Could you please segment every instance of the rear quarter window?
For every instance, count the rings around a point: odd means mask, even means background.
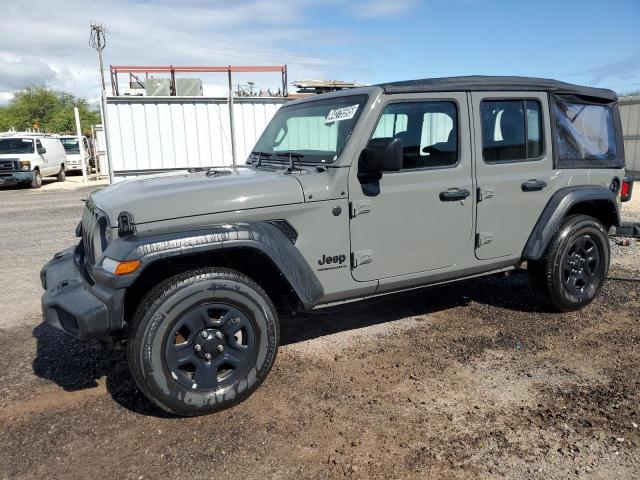
[[[554,103],[555,131],[557,150],[557,165],[561,168],[617,168],[621,166],[621,154],[618,150],[614,117],[614,111],[610,105],[606,105],[575,102],[556,98]]]

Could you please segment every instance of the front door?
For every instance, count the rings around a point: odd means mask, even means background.
[[[36,154],[39,156],[42,163],[40,166],[40,170],[43,177],[51,173],[51,164],[49,155],[40,139],[36,139]]]
[[[476,234],[476,258],[489,259],[504,257],[519,257],[535,224],[554,191],[553,165],[547,95],[543,93],[537,94],[529,92],[517,93],[473,92],[472,97],[475,129],[476,167],[476,179],[478,191]]]
[[[403,168],[396,172],[385,172],[377,185],[362,185],[352,171],[350,182],[352,275],[356,281],[367,281],[431,271],[451,267],[459,261],[472,242],[473,202],[473,183],[467,97],[465,93],[435,93],[428,96],[394,96],[381,110],[368,138],[400,138],[403,148]],[[357,168],[356,160],[352,169]]]

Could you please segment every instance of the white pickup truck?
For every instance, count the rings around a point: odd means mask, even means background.
[[[58,181],[65,181],[66,158],[65,152],[60,139],[49,135],[29,133],[12,133],[0,135],[0,185],[7,184],[28,184],[35,188],[42,187],[42,177],[51,176],[56,176]]]

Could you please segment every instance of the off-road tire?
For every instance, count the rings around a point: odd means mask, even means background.
[[[607,233],[603,225],[595,218],[585,215],[576,215],[567,218],[554,235],[540,260],[528,262],[528,273],[530,285],[534,295],[541,304],[549,310],[565,312],[579,310],[591,302],[598,293],[606,278],[609,266],[610,256],[610,247]],[[571,271],[566,265],[572,261],[571,255],[575,254],[576,244],[580,242],[585,239],[590,248],[595,248],[598,261],[597,266],[593,266],[592,274],[588,276],[589,280],[582,286],[569,286]]]
[[[61,166],[60,170],[56,177],[57,181],[60,182],[64,182],[66,178],[65,166]]]
[[[232,406],[248,398],[267,376],[275,360],[279,343],[279,324],[275,307],[263,289],[254,281],[240,272],[219,268],[206,268],[184,273],[170,278],[153,288],[143,299],[134,315],[128,341],[128,358],[133,377],[142,392],[157,405],[168,412],[183,416],[192,416],[212,413]],[[178,375],[169,369],[170,359],[167,352],[177,341],[172,332],[187,318],[192,318],[193,312],[208,308],[212,304],[229,306],[231,310],[241,313],[252,329],[253,340],[250,349],[253,353],[237,372],[238,379],[233,376],[225,385],[216,372],[216,386],[208,390],[185,386],[185,374],[181,370]],[[227,346],[222,356],[230,355],[234,349]],[[225,333],[221,341],[228,341]],[[200,344],[205,340],[193,340]],[[188,355],[195,355],[190,349]]]
[[[39,170],[34,170],[33,173],[33,178],[30,184],[32,188],[41,188],[42,184],[42,178],[41,174]]]

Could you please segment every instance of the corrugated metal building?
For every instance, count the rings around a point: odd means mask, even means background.
[[[640,95],[619,98],[619,106],[623,131],[626,162],[628,172],[633,175],[636,180],[640,179]]]
[[[229,106],[228,98],[127,96],[114,96],[105,98],[105,118],[111,173],[114,181],[151,174],[155,174],[180,169],[229,165],[233,164]],[[243,164],[260,135],[275,113],[287,99],[272,97],[249,97],[245,98],[234,98],[233,105],[236,163]]]

